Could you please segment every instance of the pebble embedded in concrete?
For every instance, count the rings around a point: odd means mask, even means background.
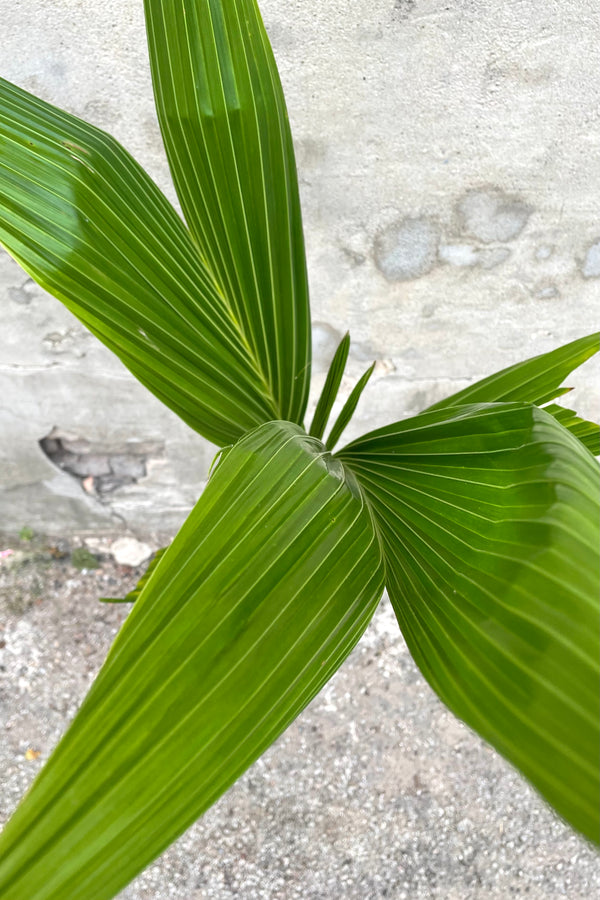
[[[583,275],[585,278],[600,277],[600,241],[597,241],[588,248],[582,270]]]
[[[118,564],[134,567],[139,566],[151,556],[153,551],[151,547],[147,544],[130,537],[122,537],[113,542],[110,547],[110,553]]]
[[[377,235],[374,245],[374,254],[376,265],[388,281],[401,281],[415,279],[429,272],[436,264],[438,241],[438,229],[430,219],[423,217],[407,217],[388,226]]]
[[[542,286],[536,290],[535,295],[538,299],[552,299],[560,297],[560,293],[556,285],[552,284],[547,284],[549,285]]]
[[[535,256],[536,260],[540,261],[549,259],[553,252],[553,248],[551,245],[543,244],[538,247],[535,252]]]
[[[519,198],[505,193],[497,188],[470,190],[458,201],[457,212],[463,230],[484,243],[500,242],[514,240],[524,228],[532,211],[531,207]]]

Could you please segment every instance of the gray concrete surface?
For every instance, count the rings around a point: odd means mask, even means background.
[[[445,709],[418,673],[400,636],[389,604],[384,601],[360,644],[325,689],[256,765],[194,826],[120,895],[122,900],[389,900],[502,900],[521,896],[532,900],[586,900],[600,893],[600,860],[596,851],[569,830],[515,771]],[[136,581],[136,573],[104,559],[98,569],[80,573],[68,562],[41,554],[36,560],[11,567],[0,562],[0,720],[4,726],[0,750],[0,826],[12,810],[74,714],[127,611],[97,602],[97,596],[122,592]]]
[[[597,48],[600,8],[593,0],[488,3],[484,0],[326,0],[262,0],[262,9],[280,66],[296,144],[307,241],[315,340],[315,390],[319,389],[336,342],[348,327],[354,340],[344,395],[373,358],[378,367],[358,412],[356,431],[415,412],[470,380],[598,328],[600,284],[600,71]],[[0,522],[15,531],[26,525],[42,530],[132,532],[141,537],[158,528],[175,530],[201,488],[213,450],[139,387],[124,370],[61,306],[38,289],[6,255],[0,255]],[[153,105],[140,0],[111,0],[92,4],[74,0],[0,0],[2,49],[0,75],[114,133],[173,198]],[[139,477],[102,494],[86,494],[80,477],[58,468],[42,452],[37,441],[53,432],[60,440],[86,442],[90,456],[114,456],[147,442],[158,448]],[[600,401],[599,363],[590,363],[576,378],[580,411],[598,416]]]

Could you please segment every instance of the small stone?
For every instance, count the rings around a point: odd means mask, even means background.
[[[148,559],[152,554],[152,548],[148,545],[133,538],[127,537],[123,537],[118,539],[111,544],[110,551],[113,557],[118,564],[136,567]]]
[[[89,494],[94,494],[95,492],[94,477],[90,475],[86,478],[83,479],[82,484],[84,490]]]
[[[583,266],[582,273],[585,278],[598,277],[600,276],[600,241],[597,241],[588,249]]]
[[[556,286],[551,284],[540,288],[535,292],[535,296],[540,299],[551,299],[555,298],[560,297],[560,293]]]
[[[90,442],[85,439],[77,438],[71,439],[63,438],[61,441],[62,447],[67,451],[74,454],[85,454],[90,452]]]

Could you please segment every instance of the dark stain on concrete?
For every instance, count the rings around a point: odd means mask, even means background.
[[[416,8],[417,5],[416,0],[395,0],[393,10],[393,17],[399,20],[403,21],[409,18]]]

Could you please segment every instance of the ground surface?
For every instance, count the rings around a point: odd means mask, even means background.
[[[565,827],[511,768],[443,708],[415,668],[396,627],[389,605],[384,602],[360,645],[323,692],[252,769],[201,820],[119,896],[123,900],[199,900],[205,898],[256,900],[367,900],[385,898],[416,900],[498,900],[513,896],[539,900],[567,897],[576,900],[600,895],[600,856]],[[78,571],[60,543],[51,551],[22,543],[27,555],[0,561],[0,773],[0,822],[4,822],[74,714],[127,612],[123,607],[97,603],[97,596],[121,594],[135,583],[140,571],[123,567],[104,557],[98,569]]]

